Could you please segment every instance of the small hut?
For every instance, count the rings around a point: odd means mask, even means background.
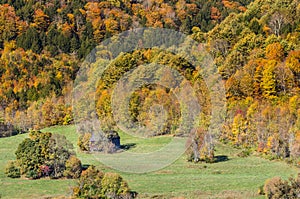
[[[90,151],[98,151],[99,149],[99,144],[100,138],[99,134],[92,133],[90,139],[90,144],[89,142],[90,147]]]
[[[121,148],[120,139],[120,137],[116,131],[110,130],[112,131],[105,132],[105,134],[106,134],[109,141],[113,144],[114,144],[114,145],[117,149]]]
[[[90,140],[90,151],[105,151],[103,143],[104,140],[108,140],[108,142],[112,143],[114,148],[113,151],[114,151],[121,148],[120,139],[120,137],[116,131],[111,130],[109,131],[104,131],[106,132],[99,134],[101,133],[92,133]],[[103,140],[103,135],[107,136],[106,137],[106,139],[104,138]]]

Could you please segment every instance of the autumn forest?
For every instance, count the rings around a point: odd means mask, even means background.
[[[300,192],[300,0],[294,0],[110,0],[0,0],[0,140],[9,139],[19,136],[28,135],[13,151],[15,155],[5,163],[5,175],[10,178],[47,179],[76,179],[70,198],[153,198],[131,188],[131,180],[125,175],[126,182],[118,172],[106,172],[92,165],[87,166],[85,160],[77,157],[71,142],[75,142],[75,149],[86,155],[96,151],[106,153],[118,152],[119,148],[130,151],[133,145],[123,145],[123,132],[117,127],[111,102],[114,88],[119,80],[129,71],[143,64],[155,63],[168,66],[184,76],[194,90],[201,106],[201,111],[197,117],[199,126],[193,133],[191,145],[184,154],[184,161],[191,165],[217,165],[220,160],[219,147],[223,145],[239,151],[238,158],[250,158],[254,156],[264,160],[284,163],[295,169],[299,174],[287,180],[276,177],[258,185],[259,193],[267,198],[300,198]],[[140,49],[120,54],[112,62],[96,84],[95,96],[95,109],[103,130],[111,144],[95,148],[93,133],[84,128],[80,135],[70,142],[67,136],[43,131],[54,126],[67,128],[76,124],[73,107],[74,83],[81,66],[92,51],[102,42],[125,31],[143,27],[171,29],[182,33],[197,42],[211,55],[215,69],[210,69],[219,75],[225,90],[226,111],[219,115],[223,123],[214,135],[209,132],[210,120],[212,113],[211,97],[198,66],[194,66],[185,58],[157,48]],[[148,84],[140,87],[133,92],[129,102],[129,113],[131,121],[152,131],[146,132],[147,136],[156,139],[182,136],[180,125],[182,114],[182,107],[174,94],[176,90],[153,84]],[[162,124],[151,110],[152,104],[159,104],[168,115]],[[92,59],[88,61],[91,67],[95,67],[98,62]],[[185,198],[207,198],[195,195],[185,195]],[[173,75],[165,73],[165,81],[171,80]],[[227,198],[246,198],[239,195]],[[102,52],[107,56],[111,56],[112,52]],[[160,198],[171,198],[168,194]],[[115,141],[120,138],[121,144]]]

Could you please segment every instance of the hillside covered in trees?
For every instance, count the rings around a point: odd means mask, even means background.
[[[23,0],[13,1],[2,0],[0,7],[0,57],[1,76],[0,97],[2,125],[6,128],[10,125],[14,126],[16,131],[21,131],[32,127],[37,128],[60,124],[72,124],[72,119],[70,96],[73,81],[79,68],[81,62],[94,47],[103,40],[123,31],[140,27],[161,27],[173,29],[189,34],[193,33],[193,27],[200,27],[202,32],[207,32],[222,21],[231,13],[238,13],[245,12],[247,5],[252,1],[223,1],[219,0],[209,1],[200,0],[186,1],[154,1],[150,0],[142,1],[119,0],[113,1],[85,1],[81,0],[69,1],[60,1],[56,0],[46,1]]]
[[[245,13],[235,14],[231,14],[222,23],[205,35],[211,52],[213,52],[218,69],[225,82],[228,112],[225,123],[223,127],[220,139],[224,141],[243,148],[253,149],[264,154],[270,158],[295,158],[299,160],[300,119],[299,114],[300,92],[299,88],[300,84],[299,77],[300,73],[300,42],[299,38],[300,18],[300,6],[299,1],[256,1],[250,5]]]

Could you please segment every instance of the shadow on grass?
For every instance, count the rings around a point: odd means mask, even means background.
[[[121,145],[121,149],[126,150],[128,150],[137,146],[136,145],[135,143],[129,143],[127,144]]]
[[[215,163],[228,161],[229,160],[228,156],[224,155],[219,155],[214,157],[214,161]]]

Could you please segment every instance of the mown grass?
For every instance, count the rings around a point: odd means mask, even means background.
[[[218,143],[216,153],[217,156],[228,156],[228,160],[212,164],[202,163],[195,164],[187,162],[184,155],[171,165],[158,171],[144,174],[136,174],[119,172],[129,184],[132,189],[139,193],[139,198],[168,198],[181,196],[187,198],[265,198],[256,194],[259,187],[264,184],[265,180],[274,176],[279,176],[287,179],[288,177],[295,176],[299,170],[284,163],[279,161],[270,161],[257,157],[252,156],[245,158],[241,158],[236,155],[241,151]],[[38,180],[16,179],[11,179],[4,176],[4,168],[7,161],[15,159],[14,152],[21,141],[28,135],[24,134],[12,137],[0,139],[0,193],[2,198],[40,198],[61,195],[67,195],[71,193],[71,187],[75,184],[75,180],[54,180],[44,179]],[[133,137],[129,135],[121,133],[121,144],[129,146],[132,146],[129,151],[140,153],[150,152],[158,149],[170,141],[172,137],[165,136],[148,139],[144,139]],[[76,144],[78,135],[76,134],[74,126],[58,126],[42,130],[65,135],[74,145],[77,155],[85,165],[95,165],[100,169],[104,171],[113,171],[112,169],[104,165],[96,159],[94,155],[80,152]]]

